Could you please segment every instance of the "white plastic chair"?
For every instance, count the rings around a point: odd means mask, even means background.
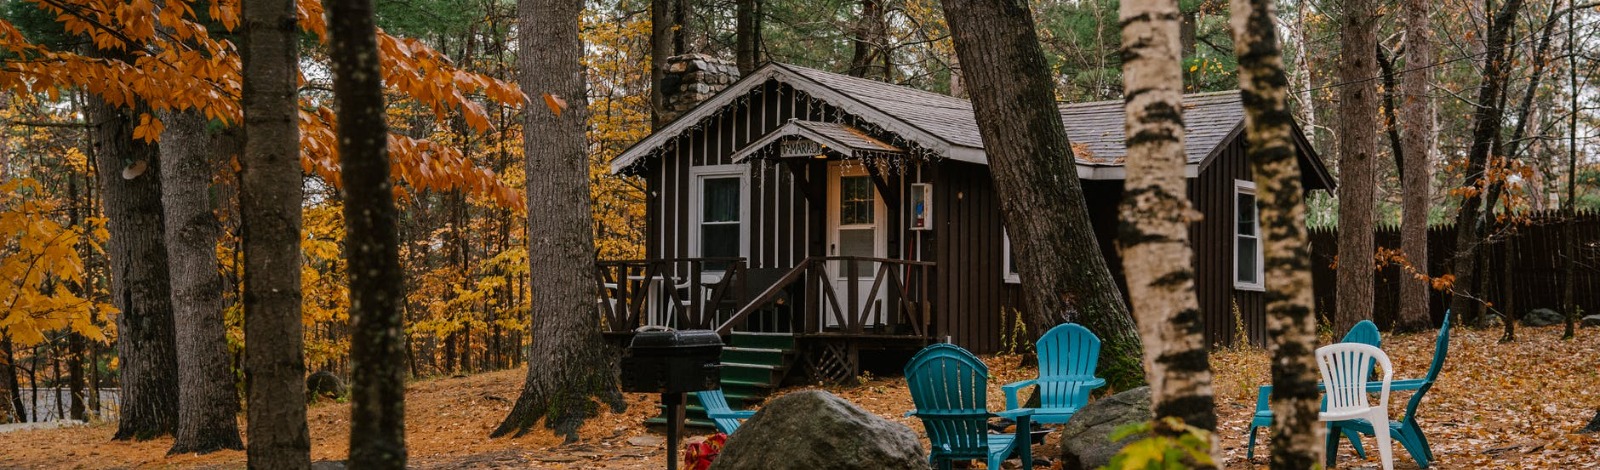
[[[1319,421],[1343,421],[1364,419],[1371,423],[1389,423],[1387,414],[1393,368],[1389,358],[1381,349],[1370,345],[1357,343],[1337,343],[1316,349],[1316,355],[1322,379],[1326,387],[1327,400],[1326,411],[1319,413]],[[1374,429],[1383,470],[1393,470],[1392,448],[1389,433],[1389,426],[1375,425]],[[1376,361],[1381,367],[1383,375],[1378,404],[1374,406],[1370,403],[1367,391],[1369,361]]]

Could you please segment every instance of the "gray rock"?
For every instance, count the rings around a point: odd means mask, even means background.
[[[1492,313],[1486,315],[1483,321],[1483,327],[1488,328],[1493,328],[1503,326],[1503,319],[1501,315]]]
[[[1062,466],[1063,470],[1087,470],[1109,465],[1111,458],[1127,444],[1137,440],[1141,436],[1131,436],[1118,442],[1110,442],[1109,437],[1117,428],[1128,424],[1144,422],[1150,420],[1151,394],[1149,387],[1141,387],[1119,393],[1088,404],[1071,418],[1060,430]]]
[[[1595,327],[1600,326],[1600,315],[1590,315],[1582,318],[1581,321],[1582,326],[1587,327]]]
[[[1533,327],[1544,326],[1559,324],[1564,322],[1564,318],[1562,314],[1550,309],[1542,308],[1531,310],[1523,318],[1524,325]]]
[[[844,469],[925,469],[929,468],[917,434],[907,427],[872,414],[836,396],[822,391],[809,390],[789,394],[770,401],[732,435],[712,465],[711,469],[768,469],[791,468]]]

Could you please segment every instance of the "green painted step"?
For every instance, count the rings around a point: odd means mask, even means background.
[[[731,407],[738,409],[744,409],[762,400],[775,389],[792,363],[795,344],[793,335],[780,333],[761,333],[733,332],[730,336],[728,345],[722,348],[721,388]],[[685,414],[685,426],[710,429],[714,426],[705,416],[704,409],[692,394],[686,399]],[[665,426],[665,417],[658,416],[647,420],[646,425]]]
[[[733,332],[730,336],[730,346],[741,348],[764,348],[792,350],[796,347],[793,334],[777,333]]]
[[[757,348],[728,346],[723,348],[720,358],[723,363],[754,364],[776,365],[785,363],[785,356],[791,350],[772,348]]]

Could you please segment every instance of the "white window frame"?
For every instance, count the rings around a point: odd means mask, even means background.
[[[1264,291],[1264,240],[1260,226],[1259,200],[1255,183],[1251,181],[1239,180],[1234,180],[1234,200],[1232,206],[1235,212],[1231,224],[1233,235],[1232,243],[1233,255],[1231,262],[1233,273],[1233,285],[1235,290],[1256,291]],[[1255,202],[1255,216],[1253,220],[1256,228],[1252,237],[1256,239],[1255,274],[1255,282],[1241,281],[1239,266],[1239,241],[1241,237],[1238,228],[1240,215],[1238,211],[1240,199],[1242,195],[1249,195]]]
[[[1012,246],[1008,230],[1002,227],[1003,242],[1002,273],[1004,282],[1010,284],[1020,284],[1020,277],[1019,273],[1011,270],[1013,259]]]
[[[749,168],[745,165],[714,165],[710,166],[698,166],[690,168],[691,195],[690,208],[689,257],[701,257],[701,235],[703,204],[703,182],[707,179],[737,177],[739,181],[739,257],[749,258],[750,191]]]

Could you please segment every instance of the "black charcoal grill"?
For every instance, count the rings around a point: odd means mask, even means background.
[[[657,327],[644,327],[636,332],[620,364],[621,384],[623,391],[637,393],[659,393],[666,412],[668,470],[677,469],[677,449],[684,419],[684,400],[686,392],[720,389],[720,355],[723,345],[720,337],[714,330],[675,330]]]

